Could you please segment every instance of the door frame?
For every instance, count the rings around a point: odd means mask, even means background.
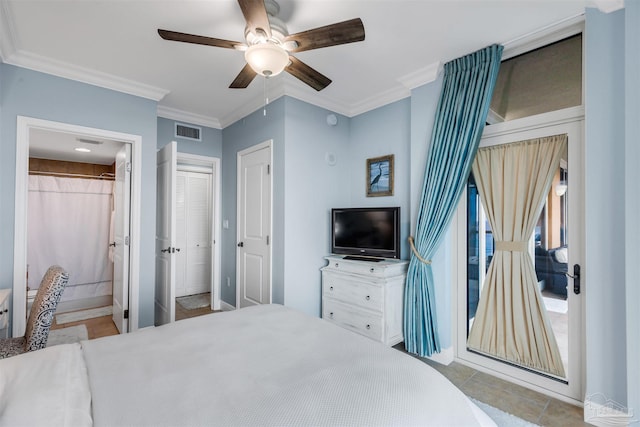
[[[579,366],[572,362],[569,367],[569,385],[549,379],[521,368],[468,351],[466,346],[467,286],[466,270],[458,267],[466,265],[467,240],[466,231],[466,189],[462,196],[451,226],[452,240],[452,324],[454,332],[454,344],[455,360],[478,370],[551,396],[563,401],[582,406],[585,387],[585,300],[584,295],[588,285],[583,277],[581,284],[582,290],[581,295],[573,295],[571,283],[569,283],[569,296],[577,299],[571,310],[579,310],[569,317],[570,330],[579,330],[580,346],[569,346],[570,360],[577,361]],[[580,264],[584,266],[585,253],[584,246],[584,200],[585,196],[584,173],[584,107],[580,106],[485,127],[480,146],[498,145],[507,142],[517,134],[519,140],[523,140],[559,134],[567,134],[569,138],[569,169],[572,182],[571,193],[578,194],[581,207],[569,213],[573,239],[577,236],[578,250],[570,254],[569,264]]]
[[[210,287],[211,295],[211,299],[210,304],[213,310],[221,310],[221,222],[220,217],[221,213],[221,170],[220,166],[221,162],[220,158],[177,152],[178,171],[181,166],[197,166],[209,168],[213,170],[212,177],[214,181],[211,186],[211,201],[212,205],[211,228],[211,238],[212,246],[211,257],[212,274]],[[175,281],[171,286],[175,286]]]
[[[22,116],[17,116],[15,195],[14,242],[13,308],[12,336],[23,336],[26,328],[26,288],[25,283],[27,271],[27,233],[28,187],[29,137],[30,129],[70,133],[90,139],[107,139],[131,145],[131,163],[132,167],[131,176],[130,234],[129,275],[129,331],[137,330],[139,326],[139,309],[140,224],[141,168],[142,136],[124,133]]]
[[[242,182],[241,175],[241,160],[243,156],[268,147],[270,151],[270,157],[269,162],[271,170],[269,183],[270,187],[270,220],[268,234],[271,240],[268,246],[269,250],[269,303],[273,302],[273,180],[273,138],[244,149],[237,152],[236,179],[237,183],[236,194],[236,243],[240,241],[241,237],[240,233],[241,211],[241,202],[240,198]],[[236,247],[236,310],[240,308],[241,287],[238,281],[240,274],[239,249],[240,248]]]

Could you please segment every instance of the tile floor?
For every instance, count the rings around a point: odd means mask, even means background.
[[[518,385],[505,381],[456,362],[446,366],[427,359],[417,358],[436,369],[446,377],[464,393],[468,396],[540,426],[561,427],[587,426],[591,425],[583,422],[583,409],[547,396]],[[404,352],[402,343],[393,347]]]

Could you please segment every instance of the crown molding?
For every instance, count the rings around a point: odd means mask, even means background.
[[[254,97],[243,105],[219,119],[222,130],[223,129],[244,118],[253,113],[257,110],[264,107],[266,103],[264,98],[260,97]],[[267,90],[267,97],[270,104],[285,95],[283,84],[278,84],[276,85],[271,85]]]
[[[624,8],[625,3],[624,0],[590,0],[587,5],[591,4],[599,9],[601,12],[608,13]]]
[[[401,84],[400,86],[388,90],[374,95],[357,103],[352,106],[349,117],[353,117],[367,112],[384,106],[389,104],[411,96],[411,91]]]
[[[18,37],[9,1],[0,0],[0,60],[5,63],[64,78],[69,79],[120,92],[153,100],[158,102],[168,94],[168,90],[126,79],[98,71],[78,66],[65,62],[20,50]]]
[[[216,129],[223,129],[218,119],[199,114],[189,112],[169,107],[158,105],[157,112],[158,117],[162,117],[167,119],[174,120],[191,124],[203,126]]]
[[[442,68],[441,62],[437,62],[402,77],[397,80],[401,85],[371,96],[361,101],[352,104],[340,103],[319,94],[308,91],[298,85],[284,83],[285,90],[284,94],[308,103],[348,117],[353,117],[400,100],[409,97],[413,88],[435,81]]]
[[[436,80],[442,68],[442,63],[438,61],[425,67],[410,73],[398,79],[399,82],[408,89],[412,90],[418,87]]]
[[[285,82],[284,89],[284,94],[288,96],[310,104],[348,117],[352,117],[350,105],[338,102],[317,91],[311,89],[296,82]]]
[[[168,90],[126,79],[98,71],[74,65],[66,62],[27,52],[16,50],[13,54],[4,60],[6,63],[44,73],[89,84],[100,87],[156,101],[163,99],[170,91]]]
[[[502,61],[567,38],[583,32],[585,16],[584,13],[580,13],[536,30],[513,39],[502,43],[504,50],[502,56]]]
[[[287,96],[330,111],[336,113],[349,117],[353,116],[349,105],[336,102],[325,96],[300,85],[293,81],[288,81],[284,79],[277,85],[272,85],[268,91],[269,102],[273,102],[283,96]],[[220,121],[222,128],[226,127],[245,117],[266,105],[263,98],[255,98],[222,118]]]

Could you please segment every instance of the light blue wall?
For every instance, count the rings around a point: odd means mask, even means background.
[[[586,127],[585,150],[585,243],[586,253],[584,265],[586,309],[586,361],[587,383],[586,397],[599,393],[623,405],[627,405],[625,286],[625,145],[625,115],[624,34],[625,28],[624,9],[606,15],[594,9],[586,9],[585,52],[586,70],[585,81]],[[637,287],[637,278],[632,284]],[[627,183],[636,187],[638,183]],[[637,259],[633,266],[637,268]]]
[[[139,327],[154,325],[153,310],[155,273],[154,256],[155,249],[156,163],[157,102],[5,64],[0,64],[0,88],[1,122],[0,145],[1,149],[0,166],[0,239],[3,243],[0,258],[0,288],[10,288],[13,284],[13,272],[15,160],[16,152],[16,119],[18,115],[138,135],[142,136],[142,155],[141,228],[140,268],[139,285]]]
[[[626,181],[625,196],[626,203],[625,218],[627,240],[625,253],[626,269],[627,380],[628,384],[627,406],[632,410],[635,416],[635,425],[640,424],[640,368],[640,311],[640,287],[638,283],[638,267],[637,263],[640,258],[640,222],[638,217],[640,210],[640,188],[637,184],[640,180],[640,142],[640,78],[640,10],[640,1],[627,1],[625,11],[625,118],[625,162]]]
[[[237,152],[273,138],[272,152],[273,160],[271,169],[273,174],[273,201],[272,271],[272,302],[277,303],[284,303],[284,206],[285,170],[284,123],[285,99],[281,98],[267,105],[267,115],[263,115],[262,108],[222,130],[222,221],[229,221],[229,229],[222,229],[222,285],[221,300],[235,306],[236,300],[236,220],[237,202],[236,198],[237,182]],[[226,285],[229,278],[229,286]]]
[[[349,206],[349,178],[354,162],[349,156],[349,139],[350,119],[335,113],[338,123],[334,126],[328,125],[326,118],[331,112],[287,96],[285,103],[285,197],[284,220],[285,225],[284,280],[284,304],[315,316],[320,316],[321,304],[321,269],[327,262],[322,258],[330,253],[330,208]],[[335,155],[336,163],[332,166],[326,162],[327,153]],[[359,177],[363,180],[364,166]]]
[[[409,222],[410,214],[410,138],[411,102],[409,97],[351,118],[351,127],[350,150],[349,157],[351,166],[350,173],[351,207],[401,206],[401,259],[409,259],[409,247],[407,242],[410,226]],[[394,154],[394,195],[381,197],[367,197],[366,162],[368,158],[380,157],[389,154]]]
[[[202,129],[201,136],[202,141],[194,141],[184,138],[175,135],[175,120],[158,117],[157,122],[157,148],[160,149],[172,141],[176,141],[178,152],[204,156],[222,158],[222,130],[198,125],[193,125]],[[189,125],[191,123],[182,122],[178,122]]]

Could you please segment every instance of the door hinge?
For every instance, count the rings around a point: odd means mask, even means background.
[[[126,172],[130,173],[131,171],[131,162],[126,162]]]
[[[268,234],[266,237],[266,244],[269,245],[270,243],[270,237]]]
[[[129,311],[130,310],[126,309],[123,314],[124,319],[128,319],[129,317]]]
[[[129,236],[125,236],[124,241],[124,243],[127,247],[129,244]]]
[[[270,175],[270,164],[268,164],[267,167],[267,174]]]

